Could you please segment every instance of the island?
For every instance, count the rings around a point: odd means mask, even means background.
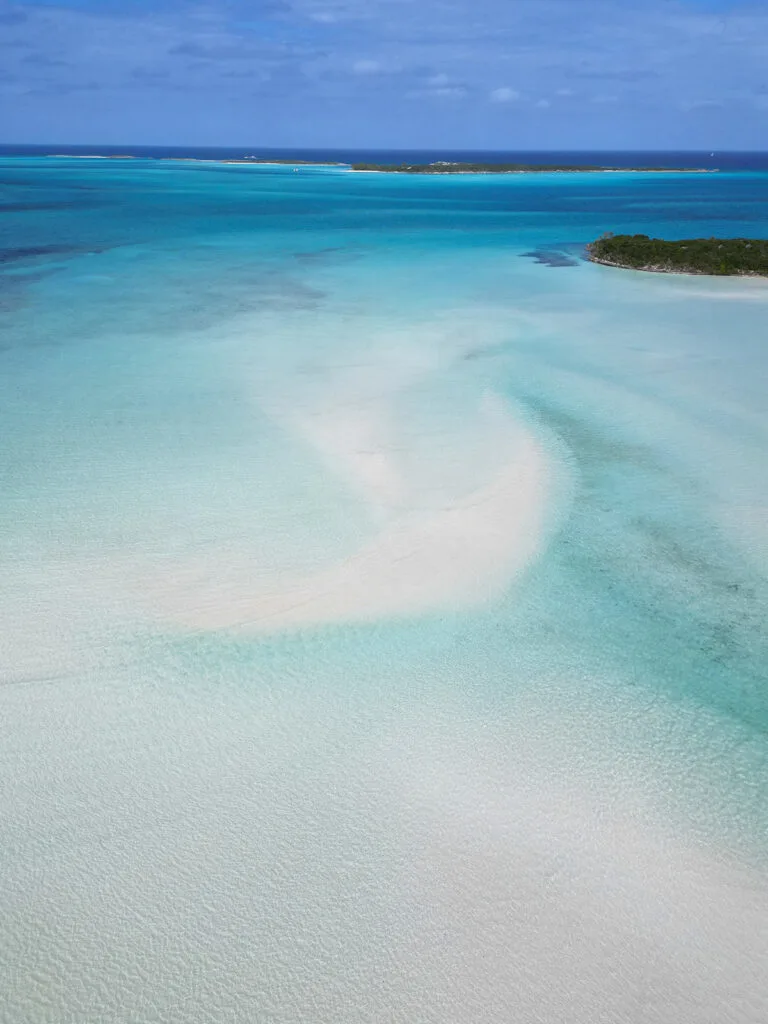
[[[166,156],[123,154],[56,154],[47,154],[58,159],[154,160],[159,162],[232,165],[267,166],[271,165],[291,167],[296,170],[304,168],[326,167],[355,172],[377,172],[414,175],[477,174],[586,173],[609,173],[632,172],[676,174],[696,174],[718,173],[718,168],[624,167],[589,165],[460,162],[441,160],[423,164],[416,163],[386,164],[363,162],[348,163],[343,161],[296,159],[252,155],[240,157],[220,157]]]
[[[743,238],[723,239],[714,237],[670,241],[643,235],[613,234],[609,232],[586,247],[590,261],[615,267],[653,272],[726,276],[768,276],[768,239],[751,239]]]
[[[716,173],[718,169],[694,168],[631,167],[616,167],[597,165],[546,165],[515,163],[476,163],[466,162],[436,161],[428,164],[402,164],[352,163],[350,168],[354,171],[369,171],[408,174],[510,174],[564,172],[623,172],[684,173]]]

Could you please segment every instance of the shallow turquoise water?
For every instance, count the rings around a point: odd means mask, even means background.
[[[548,175],[506,178],[412,179],[331,171],[9,158],[2,162],[0,557],[2,561],[2,836],[5,876],[0,912],[0,960],[9,983],[1,1021],[161,1021],[763,1021],[766,1008],[768,765],[768,483],[766,415],[768,292],[765,282],[663,277],[616,271],[581,261],[582,245],[605,229],[677,235],[766,235],[767,175]],[[498,485],[508,464],[523,466],[531,438],[539,468]]]

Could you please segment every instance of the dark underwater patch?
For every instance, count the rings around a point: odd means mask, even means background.
[[[556,268],[577,266],[579,261],[561,250],[551,249],[537,249],[520,254],[524,258],[533,259],[538,264]]]
[[[14,202],[0,202],[0,214],[36,211],[93,208],[106,205],[101,201],[77,199],[75,200],[50,200],[36,201],[26,200]]]
[[[293,254],[296,260],[309,262],[321,260],[338,253],[348,251],[346,246],[335,246],[333,247],[327,247],[317,250],[311,251],[297,252]]]
[[[251,286],[251,297],[260,308],[290,309],[316,309],[326,297],[326,293],[294,279],[278,274],[267,274],[258,284]]]
[[[0,249],[0,264],[8,264],[42,257],[70,255],[87,252],[97,252],[102,250],[93,250],[65,245],[43,245],[45,246],[21,247],[13,247]]]

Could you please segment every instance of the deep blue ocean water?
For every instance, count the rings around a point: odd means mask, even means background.
[[[564,174],[407,178],[315,167],[253,167],[154,160],[160,155],[225,158],[257,151],[132,150],[134,161],[57,159],[33,150],[0,150],[0,715],[1,967],[8,982],[0,1022],[330,1022],[620,1021],[760,1024],[765,1019],[768,813],[768,412],[768,286],[765,281],[624,273],[584,261],[584,245],[604,231],[768,237],[768,160],[764,154],[583,154],[583,163],[720,166],[721,174]],[[385,154],[280,153],[277,158],[385,160]],[[578,154],[513,154],[519,160],[579,163]],[[462,153],[408,154],[406,159],[462,159]]]

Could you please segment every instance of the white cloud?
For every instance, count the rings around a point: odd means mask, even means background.
[[[448,98],[457,98],[466,96],[469,90],[466,84],[456,80],[444,73],[436,73],[426,78],[425,87],[414,92],[410,95],[423,95]]]
[[[509,87],[500,87],[491,91],[489,95],[491,102],[498,103],[510,103],[520,99],[520,92]]]
[[[473,96],[499,114],[524,108],[541,122],[552,116],[536,105],[541,96],[576,119],[594,120],[595,110],[637,112],[637,139],[654,138],[656,116],[668,139],[685,126],[685,110],[700,110],[697,121],[712,120],[711,148],[748,148],[759,132],[766,109],[765,77],[768,64],[768,2],[733,0],[715,32],[712,16],[694,12],[705,0],[643,0],[642,4],[599,0],[372,0],[199,0],[190,5],[171,0],[95,4],[94,0],[0,0],[0,11],[12,13],[0,19],[0,79],[21,96],[47,96],[46,103],[0,104],[0,135],[29,138],[29,132],[85,131],[85,114],[72,113],[64,97],[92,82],[120,94],[119,117],[110,121],[106,110],[119,110],[113,103],[89,106],[104,139],[130,132],[152,96],[169,95],[168,110],[178,110],[186,125],[173,123],[168,142],[202,118],[201,96],[210,115],[210,143],[248,135],[252,96],[278,112],[299,96],[317,112],[317,124],[307,116],[307,132],[336,131],[339,118],[327,99],[334,98],[368,131],[360,88],[389,83],[393,105],[399,97],[436,98],[435,106],[461,108]],[[740,115],[731,119],[720,116],[710,97]],[[241,85],[249,99],[235,107],[231,101]],[[212,116],[217,109],[227,109],[229,121]],[[695,146],[700,136],[680,136]],[[717,89],[713,88],[712,68],[717,68]]]
[[[469,89],[465,83],[451,78],[447,73],[437,73],[426,77],[423,86],[407,94],[411,96],[426,96],[448,98],[460,98],[468,95]]]
[[[363,75],[376,74],[382,71],[382,66],[379,61],[368,59],[359,59],[354,62],[352,66],[353,72],[358,75]]]
[[[697,110],[703,110],[715,108],[721,108],[725,105],[723,101],[718,99],[697,99],[693,100],[684,100],[679,103],[679,108],[686,113]]]
[[[544,109],[548,108],[552,105],[548,99],[542,98],[537,101],[535,105],[537,108]]]

